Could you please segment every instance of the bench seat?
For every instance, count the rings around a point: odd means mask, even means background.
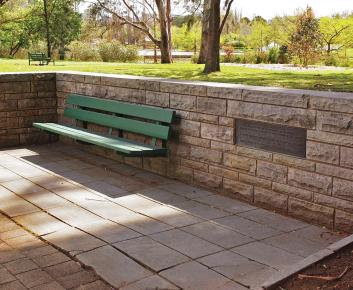
[[[37,128],[42,130],[72,138],[73,139],[96,145],[117,151],[130,156],[162,156],[167,154],[167,148],[156,147],[121,138],[105,135],[94,133],[86,129],[53,123],[34,123],[33,126]]]

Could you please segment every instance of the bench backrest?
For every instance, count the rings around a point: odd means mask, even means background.
[[[31,58],[33,60],[41,60],[45,58],[46,57],[44,53],[28,53],[29,58]]]
[[[170,124],[172,123],[175,113],[173,110],[165,109],[161,108],[110,100],[72,94],[68,96],[66,102],[67,106],[64,112],[65,116],[78,120],[90,123],[101,125],[107,127],[140,134],[164,140],[168,140],[170,133]]]

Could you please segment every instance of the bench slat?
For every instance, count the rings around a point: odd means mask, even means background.
[[[143,122],[141,121],[114,116],[96,112],[79,109],[65,108],[64,115],[68,117],[83,121],[97,124],[102,125],[109,128],[115,128],[131,132],[142,134],[147,136],[159,138],[164,140],[168,140],[170,128],[167,126]]]
[[[74,94],[68,96],[65,104],[75,105],[88,108],[96,109],[109,112],[130,116],[161,122],[170,124],[173,119],[175,114],[173,110],[159,108],[127,103],[113,100],[106,100],[97,98],[78,95]]]
[[[57,134],[63,135],[74,139],[93,144],[118,151],[127,154],[131,156],[150,156],[163,155],[167,153],[167,149],[163,148],[154,148],[150,146],[143,144],[139,144],[125,139],[108,137],[103,135],[90,132],[85,129],[56,124],[57,123],[34,123],[33,126],[37,128]]]

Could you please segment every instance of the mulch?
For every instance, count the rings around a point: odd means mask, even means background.
[[[276,288],[276,290],[326,290],[330,289],[347,290],[353,290],[353,244],[343,249],[331,256],[317,263],[286,281]],[[330,279],[334,279],[331,281],[326,281]]]

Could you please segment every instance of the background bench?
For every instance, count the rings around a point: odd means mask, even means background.
[[[43,53],[28,53],[29,66],[30,64],[31,66],[31,62],[34,61],[38,61],[39,63],[39,65],[47,65],[52,61],[54,65],[55,63],[55,61],[48,57]]]
[[[165,156],[167,153],[166,145],[170,135],[170,126],[174,118],[175,112],[171,110],[141,105],[77,95],[69,95],[66,102],[67,107],[65,109],[64,116],[83,122],[83,127],[63,125],[52,123],[34,123],[33,126],[42,130],[52,133],[69,137],[74,139],[114,150],[123,154],[130,156]],[[135,133],[149,137],[145,139],[149,141],[147,144],[138,142],[123,138],[123,131]],[[100,125],[109,128],[107,134],[98,133],[87,129],[87,123]],[[161,140],[161,144],[157,145],[157,140]]]

